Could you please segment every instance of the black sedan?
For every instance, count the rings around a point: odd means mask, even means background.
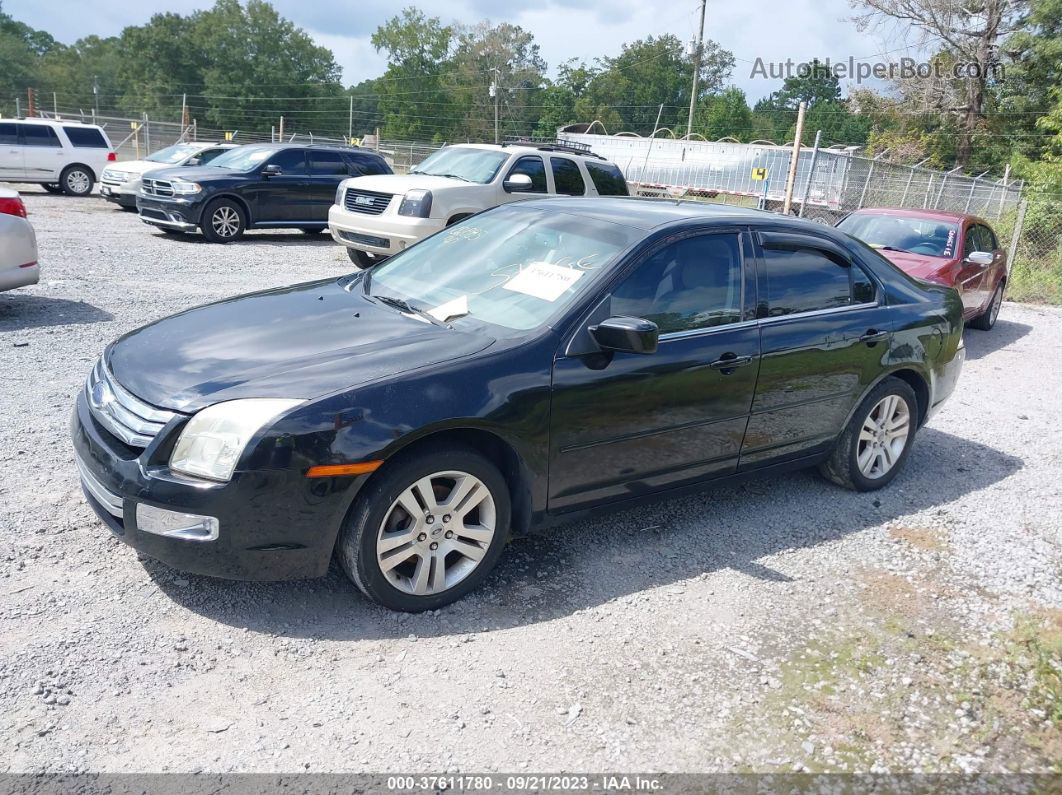
[[[141,220],[170,234],[200,232],[209,242],[226,243],[238,240],[247,229],[297,228],[309,233],[319,233],[327,228],[329,207],[333,204],[340,183],[349,177],[392,173],[386,162],[376,151],[339,145],[287,144],[250,144],[231,149],[203,166],[165,168],[147,172],[142,179],[135,203]]]
[[[85,493],[100,518],[127,544],[181,569],[228,578],[280,579],[323,575],[334,555],[364,594],[389,607],[410,612],[436,608],[474,589],[495,565],[510,534],[743,475],[817,465],[826,477],[850,489],[869,490],[885,486],[902,467],[918,429],[953,390],[964,359],[960,297],[953,289],[915,281],[853,237],[819,225],[755,211],[653,200],[556,198],[502,206],[445,229],[371,271],[234,298],[179,314],[129,333],[107,348],[77,400],[71,431]]]

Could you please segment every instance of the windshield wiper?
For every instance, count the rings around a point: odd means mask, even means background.
[[[403,299],[387,295],[371,294],[370,297],[402,312],[415,315],[424,319],[435,325],[443,327],[448,327],[444,323],[426,312],[413,306]]]
[[[453,178],[472,183],[472,180],[460,175],[448,173],[431,173],[415,171],[411,171],[410,173],[431,176],[436,176],[444,178]]]
[[[883,245],[879,248],[886,250],[895,251],[905,253],[910,253],[909,250],[893,246],[887,245]]]

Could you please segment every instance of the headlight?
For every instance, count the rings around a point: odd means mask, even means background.
[[[401,215],[425,218],[429,217],[432,204],[432,194],[430,190],[422,189],[414,189],[406,192],[397,213]]]
[[[170,470],[188,475],[226,482],[230,479],[241,454],[253,435],[267,423],[283,412],[300,404],[302,400],[274,399],[242,399],[220,403],[202,410],[192,417],[182,432],[170,459]]]
[[[131,175],[130,172],[126,172],[109,169],[105,169],[102,174],[102,179],[109,179],[123,182],[128,180]]]
[[[184,180],[175,179],[171,181],[174,194],[181,195],[195,194],[201,191],[201,186],[197,183]]]
[[[346,187],[344,183],[340,183],[338,187],[335,195],[334,204],[339,206],[343,206],[343,198]]]

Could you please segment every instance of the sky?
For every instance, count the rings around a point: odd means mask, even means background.
[[[517,24],[532,32],[551,71],[571,57],[589,61],[596,57],[617,54],[624,42],[670,32],[685,41],[695,38],[699,12],[699,0],[536,0],[532,3],[482,0],[272,0],[279,12],[309,33],[320,44],[331,49],[343,70],[345,83],[351,84],[382,74],[387,65],[370,43],[371,32],[406,5],[413,4],[446,22],[474,23],[486,19]],[[781,81],[750,76],[757,57],[767,62],[806,61],[812,58],[893,60],[907,53],[895,51],[902,43],[883,41],[881,33],[856,31],[847,0],[747,0],[708,0],[704,35],[733,52],[737,60],[731,81],[746,92],[751,103],[781,86]],[[88,13],[84,0],[4,0],[4,12],[33,27],[45,30],[66,44],[86,35],[115,36],[127,25],[143,24],[153,13],[168,11],[186,13],[213,5],[209,0],[94,0]]]

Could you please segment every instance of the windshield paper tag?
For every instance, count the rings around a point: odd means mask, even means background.
[[[532,262],[525,267],[515,276],[502,286],[506,289],[538,298],[550,302],[555,301],[583,276],[583,272],[568,267],[542,262]]]
[[[463,295],[457,298],[436,307],[428,311],[429,315],[444,323],[451,318],[458,317],[469,314],[467,295]]]

